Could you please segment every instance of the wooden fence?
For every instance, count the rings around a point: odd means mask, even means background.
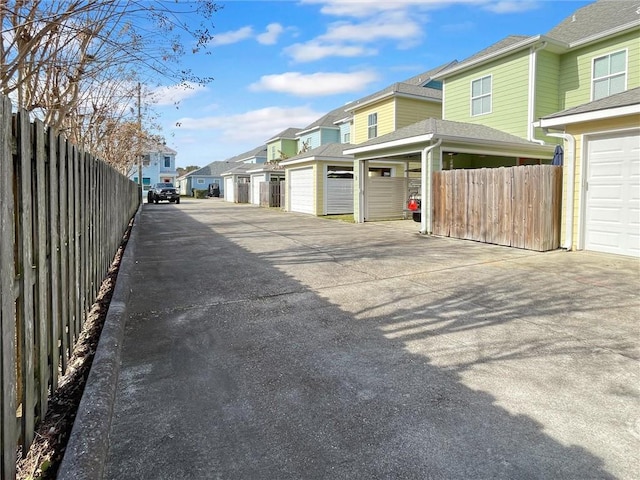
[[[503,168],[441,171],[434,174],[433,234],[540,251],[545,251],[558,248],[560,243],[560,211],[562,191],[562,167],[548,165],[538,165]]]
[[[260,182],[260,206],[267,207],[284,207],[284,180],[279,182]]]
[[[249,203],[249,193],[250,183],[243,182],[239,182],[235,184],[234,193],[234,203]]]
[[[57,388],[60,374],[64,374],[75,342],[120,244],[124,233],[140,202],[139,187],[109,166],[72,145],[38,121],[31,123],[26,112],[12,114],[10,100],[0,96],[0,377],[1,381],[0,402],[0,479],[15,478],[16,451],[19,444],[25,453],[32,442],[37,422],[45,416],[49,394]]]

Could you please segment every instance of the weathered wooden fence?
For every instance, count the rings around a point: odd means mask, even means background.
[[[123,234],[139,205],[140,197],[137,185],[107,165],[72,145],[38,121],[31,123],[26,112],[12,114],[10,100],[0,96],[0,377],[1,381],[0,402],[0,479],[15,478],[16,450],[20,444],[25,453],[33,439],[36,424],[46,414],[48,394],[56,389],[60,374],[64,372],[88,311],[121,243]]]
[[[249,191],[250,183],[243,182],[239,182],[235,184],[234,193],[234,203],[249,203]]]
[[[434,172],[433,234],[540,251],[558,249],[560,241],[560,210],[562,190],[562,167],[548,165],[535,165],[504,168],[482,169],[463,169]]]
[[[260,206],[267,207],[280,207],[284,206],[283,198],[284,196],[284,181],[278,182],[260,182]]]

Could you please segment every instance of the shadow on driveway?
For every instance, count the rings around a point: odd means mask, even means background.
[[[545,285],[545,268],[530,263],[541,255],[458,242],[456,254],[451,255],[451,241],[393,233],[373,226],[350,225],[255,209],[202,202],[178,205],[145,206],[140,219],[135,264],[130,266],[134,286],[127,312],[126,334],[105,478],[248,478],[282,479],[359,478],[505,479],[522,478],[631,478],[638,465],[629,435],[621,434],[619,443],[594,429],[589,439],[589,416],[602,414],[592,425],[619,420],[599,399],[619,399],[618,410],[637,412],[637,390],[599,392],[601,385],[627,385],[626,361],[637,360],[637,337],[604,336],[604,345],[588,336],[603,329],[593,318],[603,304],[612,305],[607,290],[581,289],[575,280],[561,286]],[[587,372],[594,356],[604,355],[611,372]],[[638,305],[636,295],[612,307],[621,313]],[[591,398],[571,398],[595,380]],[[597,444],[609,463],[582,447]],[[429,247],[413,258],[407,258],[407,250]],[[597,378],[604,373],[615,376],[606,384]],[[503,251],[506,262],[490,258]],[[539,383],[554,377],[552,385]],[[568,395],[558,394],[566,384]]]

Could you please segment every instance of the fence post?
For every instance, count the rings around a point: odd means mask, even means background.
[[[14,178],[11,126],[12,122],[11,103],[7,97],[0,97],[0,269],[1,273],[0,278],[0,450],[0,478],[10,479],[15,477],[15,451],[18,438],[16,416],[17,404],[16,347],[15,287],[15,265],[14,252],[15,218],[13,193],[14,189]]]

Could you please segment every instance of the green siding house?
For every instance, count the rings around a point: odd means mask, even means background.
[[[355,157],[354,171],[361,197],[354,200],[355,218],[366,222],[368,209],[366,164],[378,158],[403,159],[420,163],[423,210],[421,232],[431,234],[431,172],[445,168],[477,168],[551,162],[556,144],[562,144],[565,150],[562,230],[563,246],[568,249],[581,248],[640,256],[640,221],[637,217],[640,161],[637,104],[633,95],[640,84],[640,11],[637,3],[599,0],[576,11],[546,34],[531,36],[510,36],[435,74],[433,79],[442,82],[442,122],[421,122],[354,146],[344,152]],[[623,193],[611,210],[601,199],[589,198],[585,188],[600,175],[618,178],[615,189]],[[615,235],[607,231],[607,221],[616,217]],[[603,153],[617,145],[618,137],[621,151],[614,155]],[[590,157],[597,158],[599,163],[590,162]],[[473,129],[474,124],[486,130]]]
[[[297,148],[298,142],[297,138],[301,128],[288,128],[266,141],[267,153],[267,163],[278,162],[279,161],[293,156],[298,153]]]

